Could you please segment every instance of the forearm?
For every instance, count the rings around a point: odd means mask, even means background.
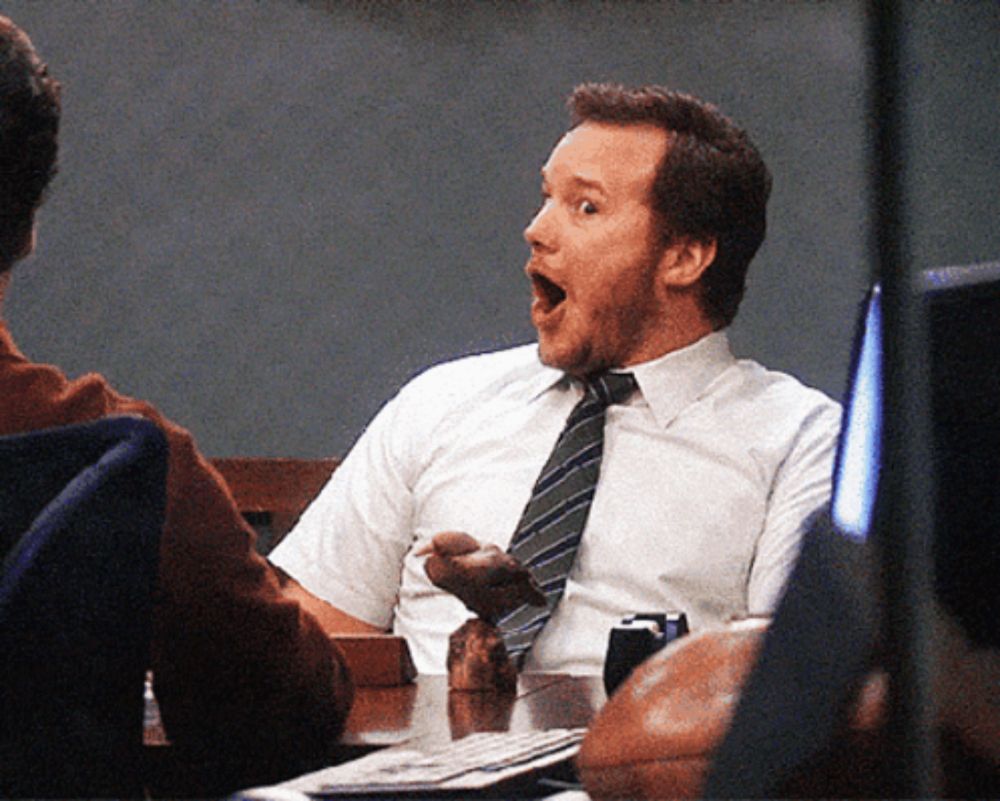
[[[275,568],[278,575],[283,594],[288,598],[297,602],[302,608],[313,616],[328,635],[349,634],[362,634],[385,633],[384,629],[360,619],[332,605],[310,592],[279,568]]]

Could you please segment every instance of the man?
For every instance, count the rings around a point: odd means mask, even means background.
[[[153,624],[152,667],[163,720],[177,754],[196,778],[190,791],[215,792],[288,775],[327,757],[339,734],[351,702],[352,686],[340,655],[318,624],[296,604],[283,597],[272,568],[253,551],[253,532],[244,524],[222,479],[199,453],[189,433],[165,419],[149,404],[115,393],[100,376],[91,374],[72,381],[54,367],[32,363],[18,351],[5,325],[0,321],[0,436],[68,425],[117,414],[141,415],[155,422],[166,433],[169,450],[167,496]],[[8,289],[13,265],[33,252],[36,212],[56,168],[60,108],[58,84],[48,74],[27,36],[6,17],[0,17],[0,302]]]
[[[572,125],[542,168],[542,205],[524,233],[531,252],[525,271],[533,287],[532,317],[539,344],[468,358],[433,368],[411,382],[381,411],[297,527],[271,557],[290,577],[290,592],[310,607],[328,630],[392,630],[407,637],[420,671],[443,671],[448,637],[469,614],[461,602],[427,580],[424,555],[449,556],[441,544],[456,531],[506,551],[548,453],[589,381],[611,369],[632,373],[638,390],[606,410],[600,478],[571,568],[535,638],[522,653],[524,670],[601,671],[610,627],[631,611],[684,611],[693,629],[772,609],[797,551],[803,519],[827,499],[839,406],[788,377],[732,357],[725,332],[742,298],[747,268],[764,237],[770,173],[744,133],[708,103],[660,88],[587,84],[571,95]]]

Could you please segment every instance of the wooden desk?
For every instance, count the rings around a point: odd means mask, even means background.
[[[420,675],[413,683],[395,687],[362,687],[357,689],[355,701],[345,727],[342,743],[331,757],[331,764],[351,759],[376,749],[409,742],[433,744],[454,740],[476,731],[502,731],[521,732],[541,729],[587,726],[606,699],[601,676],[575,677],[562,674],[529,674],[520,676],[515,694],[449,693],[445,675]],[[144,735],[148,760],[161,787],[170,790],[178,786],[177,767],[171,764],[170,745],[162,729],[152,716],[148,716]],[[152,796],[171,795],[154,786]]]
[[[516,691],[509,694],[448,692],[446,676],[421,676],[411,685],[388,688],[362,688],[346,725],[340,760],[330,762],[334,765],[381,747],[402,745],[406,748],[433,749],[477,732],[491,731],[517,733],[588,725],[605,700],[602,678],[598,677],[573,677],[562,674],[533,674],[520,677]],[[572,781],[576,777],[565,763],[542,772],[531,771],[470,795],[494,798],[539,798],[551,795],[555,791],[551,785],[538,782],[544,772],[547,780]],[[265,798],[273,790],[310,795],[331,779],[329,770],[319,769],[260,790]],[[432,792],[422,797],[438,797]]]
[[[576,677],[563,674],[527,674],[519,677],[517,691],[510,695],[448,692],[446,676],[440,675],[420,675],[413,683],[395,687],[362,687],[357,689],[354,703],[341,742],[346,748],[364,751],[411,741],[443,741],[457,739],[475,731],[505,731],[518,732],[550,728],[586,726],[606,700],[602,679],[596,676]],[[169,748],[170,744],[157,715],[151,713],[147,696],[147,715],[143,741],[147,748]]]
[[[440,742],[457,739],[475,731],[505,731],[518,732],[549,728],[586,726],[606,700],[601,677],[574,677],[562,674],[527,674],[520,676],[516,693],[508,695],[448,692],[446,676],[420,675],[413,684],[387,688],[359,688],[342,740],[346,747],[366,750],[409,742]]]

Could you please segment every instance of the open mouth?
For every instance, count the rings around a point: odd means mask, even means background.
[[[553,310],[566,298],[566,291],[557,284],[539,273],[531,273],[531,279],[534,297],[539,306],[541,311],[546,312]]]

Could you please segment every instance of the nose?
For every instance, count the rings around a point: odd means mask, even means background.
[[[555,227],[551,200],[545,200],[542,205],[524,230],[524,238],[532,250],[552,250],[555,246]]]

